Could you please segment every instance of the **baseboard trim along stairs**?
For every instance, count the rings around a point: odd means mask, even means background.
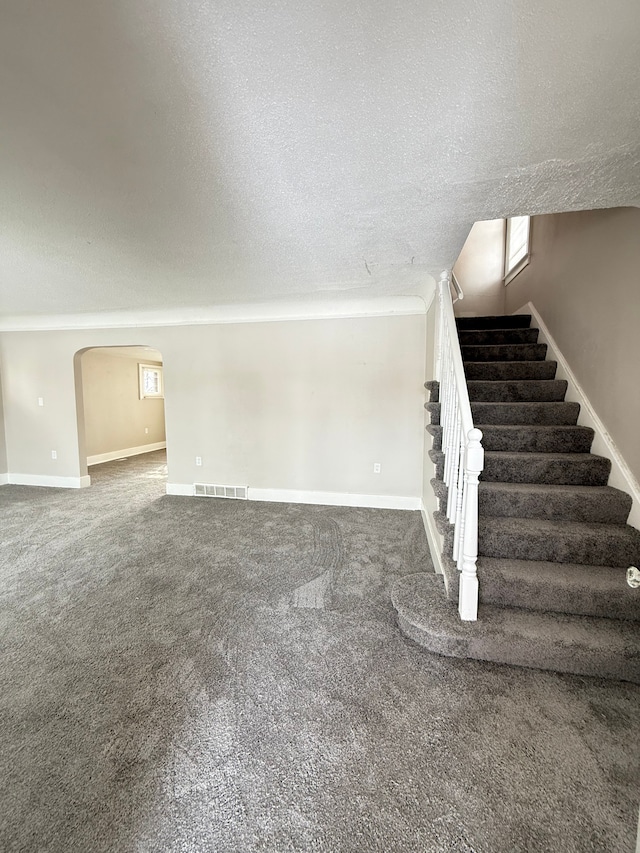
[[[556,379],[556,360],[547,360],[547,344],[538,342],[538,328],[532,328],[529,313],[499,317],[459,318],[457,324],[474,423],[483,433],[485,464],[479,488],[478,575],[481,595],[477,622],[460,621],[457,610],[459,571],[452,559],[453,529],[442,510],[446,506],[438,382],[427,383],[433,445],[429,454],[437,474],[431,482],[440,507],[432,516],[444,544],[440,563],[444,575],[421,573],[400,579],[391,594],[401,631],[431,652],[452,656],[630,681],[640,683],[640,591],[626,584],[626,568],[640,565],[640,531],[626,523],[633,503],[628,493],[608,485],[611,463],[607,457],[590,452],[595,430],[578,424],[580,403],[565,400],[567,381]]]

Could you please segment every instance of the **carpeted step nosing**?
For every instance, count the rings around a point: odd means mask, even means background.
[[[469,398],[472,403],[479,402],[560,402],[564,400],[568,384],[566,380],[550,380],[467,380]]]
[[[467,381],[530,380],[549,380],[554,378],[557,370],[557,362],[549,360],[543,360],[481,361],[463,361]]]
[[[479,515],[484,516],[531,518],[625,525],[632,505],[630,495],[610,486],[592,486],[506,483],[481,481],[479,485]],[[431,484],[435,494],[443,506],[449,492],[443,481],[433,478]]]
[[[478,552],[483,556],[590,565],[606,565],[626,567],[640,563],[640,532],[627,525],[562,521],[516,517],[500,517],[480,516],[478,530]]]
[[[620,567],[482,557],[477,560],[482,602],[503,606],[524,608],[532,610],[639,621],[640,611],[637,593],[627,585],[625,569]]]
[[[539,425],[576,425],[580,410],[580,404],[572,402],[471,402],[471,410],[474,423],[514,425],[527,425],[533,422]],[[440,423],[440,402],[425,402],[425,409],[431,414],[431,422],[436,424]]]
[[[512,344],[532,344],[537,343],[539,331],[535,328],[496,328],[485,330],[474,330],[458,329],[458,337],[461,345],[466,346],[499,345]]]
[[[520,314],[516,315],[490,315],[478,317],[456,317],[456,325],[459,330],[472,330],[502,328],[528,328],[531,323],[532,315],[528,314]]]
[[[505,344],[483,345],[461,345],[462,361],[476,362],[507,361],[542,361],[546,359],[547,344]]]
[[[530,425],[486,424],[479,423],[475,426],[483,432],[482,444],[486,451],[522,452],[589,453],[594,435],[594,429],[575,425],[550,425],[534,426]],[[427,424],[426,429],[434,438],[433,449],[441,450],[442,428],[439,424]]]
[[[607,484],[611,466],[610,460],[593,454],[571,453],[522,453],[485,451],[484,464],[481,480],[486,481],[510,483],[546,483],[552,485],[569,485],[602,486]],[[428,454],[436,466],[437,476],[443,478],[444,456],[442,451],[430,450]]]
[[[405,635],[431,652],[452,657],[466,658],[636,682],[640,682],[640,626],[630,621],[543,612],[481,604],[478,622],[467,622],[459,619],[456,605],[445,598],[441,578],[434,574],[408,575],[396,582],[392,592],[392,602],[398,614],[398,625]]]

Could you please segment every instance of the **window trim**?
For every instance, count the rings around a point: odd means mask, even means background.
[[[525,216],[528,221],[527,226],[527,233],[526,252],[524,256],[518,260],[509,270],[508,266],[510,225],[512,219],[522,217],[510,217],[505,220],[504,265],[504,274],[503,279],[505,287],[529,264],[531,256],[531,242],[532,220],[531,216]]]
[[[142,363],[138,363],[138,373],[139,395],[139,400],[148,399],[164,399],[164,390],[163,365],[159,364]],[[144,388],[144,374],[145,370],[152,370],[158,373],[159,377],[159,393],[145,393]]]

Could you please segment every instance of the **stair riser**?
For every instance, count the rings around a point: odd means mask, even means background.
[[[479,603],[507,607],[513,607],[540,612],[566,613],[581,616],[622,619],[634,622],[640,621],[640,610],[635,592],[624,583],[624,568],[614,569],[610,567],[563,564],[542,564],[544,568],[555,567],[552,571],[524,570],[522,562],[514,564],[509,561],[503,566],[495,560],[481,557],[478,562],[479,592]],[[457,603],[459,592],[459,571],[450,556],[454,537],[448,532],[444,535],[445,545],[442,556],[442,565],[447,587],[447,600]]]
[[[575,425],[581,408],[578,403],[479,403],[471,403],[471,408],[474,424],[499,425]],[[431,424],[440,424],[440,403],[427,402],[424,407],[430,414]]]
[[[486,451],[554,453],[589,453],[594,435],[593,430],[584,427],[555,425],[543,430],[538,430],[522,425],[492,425],[478,424],[478,428],[483,432],[482,444]]]
[[[461,346],[489,346],[511,344],[535,344],[538,339],[538,329],[534,328],[525,328],[523,329],[505,329],[483,330],[459,330],[458,335],[459,341]]]
[[[493,382],[468,380],[467,384],[470,402],[559,402],[564,400],[567,388],[567,382],[563,380],[533,381],[497,381]]]
[[[637,597],[624,581],[624,570],[620,569],[619,584],[612,578],[611,588],[598,590],[596,596],[591,588],[584,586],[584,579],[577,573],[574,582],[569,586],[564,582],[553,583],[553,578],[547,583],[540,583],[523,576],[515,577],[508,575],[487,573],[479,565],[480,589],[480,599],[482,603],[521,608],[541,612],[554,612],[602,618],[611,618],[635,621],[640,620]],[[582,573],[584,577],[585,566]]]
[[[456,318],[456,325],[459,330],[502,329],[511,328],[529,328],[531,321],[531,315],[520,315],[491,316],[479,317],[460,317]]]
[[[554,379],[557,368],[557,361],[519,361],[501,362],[491,361],[487,362],[475,361],[469,361],[464,363],[465,374],[468,381],[487,381],[550,380]]]
[[[617,566],[626,568],[640,558],[632,543],[607,531],[595,531],[590,535],[571,535],[567,532],[561,536],[550,536],[542,531],[522,531],[516,535],[509,532],[492,529],[487,533],[481,518],[478,533],[478,550],[480,555],[484,556],[522,560],[537,560],[550,562]]]
[[[480,516],[493,517],[536,518],[550,520],[556,520],[606,524],[625,524],[631,507],[631,498],[623,492],[607,488],[604,493],[598,490],[592,495],[587,491],[571,492],[571,487],[563,491],[557,491],[551,486],[547,491],[543,487],[533,493],[527,491],[527,486],[509,488],[505,486],[502,490],[499,484],[481,483],[479,485],[478,503]],[[442,480],[431,479],[431,484],[434,492],[440,503],[440,508],[445,512],[448,493],[447,487]]]
[[[594,432],[590,428],[561,426],[551,427],[546,430],[536,430],[526,426],[493,425],[477,424],[478,428],[483,432],[482,444],[486,451],[501,452],[570,453],[589,453],[593,439]],[[433,437],[433,449],[441,450],[442,426],[432,424],[427,426],[427,430]]]
[[[597,494],[592,496],[582,493],[573,495],[569,493],[548,493],[531,495],[525,492],[515,494],[511,491],[494,489],[489,493],[479,489],[479,514],[485,516],[502,517],[530,518],[611,524],[625,524],[630,510],[630,500],[623,493],[614,497],[602,497]]]
[[[574,485],[603,486],[607,484],[610,468],[610,462],[602,457],[577,457],[575,461],[570,462],[565,460],[560,461],[553,459],[546,460],[538,458],[522,461],[515,464],[500,454],[492,455],[486,452],[484,469],[480,478],[486,482],[525,483],[556,485]],[[431,451],[435,454],[436,476],[441,480],[444,475],[444,457],[440,451]]]
[[[574,460],[564,460],[532,458],[514,463],[500,454],[493,455],[485,453],[485,466],[480,479],[492,482],[550,484],[551,485],[576,485],[603,486],[607,484],[611,465],[609,460],[596,456],[578,457]]]
[[[490,403],[472,402],[471,407],[474,423],[491,424],[518,425],[532,424],[539,425],[576,425],[580,410],[579,403]]]
[[[462,346],[461,349],[463,361],[478,362],[505,361],[542,361],[546,358],[547,346],[543,344],[526,344],[522,345],[512,344],[514,345],[488,346]]]

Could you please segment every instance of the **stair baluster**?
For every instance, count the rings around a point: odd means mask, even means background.
[[[473,621],[477,620],[478,598],[478,582],[476,568],[478,545],[478,482],[484,461],[481,431],[474,428],[455,320],[451,292],[451,271],[443,271],[438,284],[438,303],[439,307],[437,355],[442,435],[442,449],[444,453],[444,481],[448,487],[447,518],[454,527],[453,556],[461,573],[458,610],[462,620]]]

